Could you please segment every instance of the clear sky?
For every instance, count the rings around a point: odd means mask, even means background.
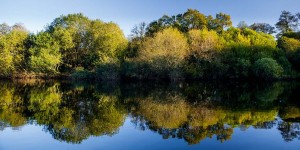
[[[55,17],[72,13],[78,13],[80,12],[92,19],[100,19],[104,21],[112,21],[118,23],[127,36],[129,34],[131,29],[134,25],[144,21],[148,23],[159,18],[164,14],[173,15],[184,12],[189,8],[197,9],[202,13],[206,15],[214,15],[220,12],[226,13],[231,15],[234,25],[238,24],[239,21],[246,21],[248,25],[257,22],[265,22],[274,25],[278,19],[282,10],[287,10],[293,13],[300,12],[300,0],[0,0],[0,23],[6,22],[11,25],[15,23],[23,23],[32,32],[36,32],[42,30],[46,24],[51,23]]]

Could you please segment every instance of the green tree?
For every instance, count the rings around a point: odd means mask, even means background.
[[[46,32],[48,32],[53,35],[56,41],[61,45],[62,45],[60,50],[62,54],[62,62],[61,71],[65,72],[65,70],[69,72],[73,70],[77,67],[82,67],[83,65],[84,58],[83,58],[88,52],[88,48],[89,44],[87,36],[87,32],[90,26],[91,21],[87,17],[82,14],[70,14],[66,16],[61,16],[57,18],[47,27]]]
[[[254,73],[256,77],[260,78],[269,79],[274,79],[279,78],[281,77],[283,72],[283,68],[276,62],[277,61],[271,58],[263,58],[258,60],[257,60],[254,65],[253,68]]]
[[[12,32],[8,34],[7,33],[6,39],[7,37],[6,45],[8,50],[9,50],[13,57],[14,71],[19,72],[21,72],[25,70],[25,66],[24,64],[25,62],[24,57],[25,47],[24,43],[28,35],[28,33],[27,31],[19,30],[12,30]]]
[[[1,52],[2,56],[0,59],[0,64],[3,68],[0,69],[4,72],[0,73],[0,74],[5,75],[11,75],[16,72],[22,72],[26,69],[25,65],[25,61],[24,54],[26,50],[25,45],[25,40],[27,39],[28,35],[28,31],[23,26],[19,25],[18,26],[20,27],[16,28],[12,28],[12,30],[7,30],[5,34],[0,34],[0,54]]]
[[[139,24],[134,26],[132,30],[131,31],[130,38],[133,39],[137,39],[139,40],[144,38],[146,34],[146,26],[147,26],[145,22],[143,22]]]
[[[223,31],[224,29],[232,26],[231,16],[223,13],[218,13],[217,15],[216,13],[216,17],[215,20],[212,16],[208,16],[207,18],[208,22],[208,28],[212,30],[216,30],[218,33]]]
[[[286,33],[282,35],[282,36],[290,38],[294,38],[295,39],[300,40],[300,32],[288,32],[290,33]]]
[[[272,35],[261,32],[257,32],[253,30],[249,29],[245,29],[241,32],[243,35],[243,36],[249,39],[250,39],[250,44],[254,46],[258,46],[267,47],[276,48],[276,42],[273,36]]]
[[[237,24],[237,28],[242,29],[249,28],[248,24],[244,21],[240,21],[238,25]]]
[[[84,67],[87,69],[91,70],[96,68],[96,78],[105,80],[110,79],[114,79],[114,80],[119,78],[120,70],[120,59],[121,61],[127,47],[128,42],[124,35],[122,31],[117,24],[111,22],[107,23],[97,20],[96,21],[92,21],[91,26],[88,31],[88,38],[92,40],[89,47],[89,51],[86,57],[84,58],[85,62]]]
[[[296,38],[291,38],[284,36],[282,36],[278,41],[278,47],[280,47],[285,52],[286,56],[294,67],[299,70],[300,68],[300,64],[299,66],[300,60],[300,40],[294,39]]]
[[[0,37],[0,56],[1,54],[0,61],[0,73],[1,71],[0,75],[5,76],[10,75],[8,74],[12,74],[11,73],[14,68],[13,63],[13,57],[10,52],[6,47],[6,41],[5,37],[1,36]]]
[[[198,10],[192,9],[188,9],[187,11],[182,14],[178,14],[170,17],[171,16],[165,15],[163,16],[159,19],[150,23],[147,29],[146,35],[151,36],[153,36],[155,32],[156,33],[170,27],[176,28],[181,31],[184,32],[188,32],[189,30],[196,29],[203,29],[207,28],[207,20],[204,14],[200,13]]]
[[[241,30],[237,28],[232,27],[228,29],[220,34],[224,39],[225,40],[225,44],[228,46],[233,45],[249,45],[247,46],[251,45],[250,39],[249,39],[243,35],[242,31]]]
[[[96,20],[91,22],[91,26],[88,31],[88,34],[87,38],[92,39],[89,46],[89,50],[88,54],[91,59],[91,63],[89,64],[88,62],[87,66],[97,65],[100,64],[113,62],[118,62],[120,57],[123,52],[127,47],[127,42],[128,42],[124,35],[122,31],[117,24],[111,22],[107,23],[105,23],[99,20]]]
[[[293,31],[295,31],[297,27],[298,23],[298,18],[294,15],[292,14],[288,11],[282,11],[282,13],[279,18],[279,20],[276,24],[276,28],[281,32],[281,34],[287,33]]]
[[[145,22],[143,22],[138,25],[135,25],[133,29],[131,31],[130,37],[128,45],[128,48],[124,51],[123,56],[126,58],[132,58],[137,57],[138,51],[140,48],[140,47],[144,41],[146,37],[146,30],[147,32],[146,26],[147,26]]]
[[[154,36],[154,34],[167,28],[173,26],[173,20],[174,22],[173,18],[167,15],[165,15],[163,16],[157,20],[153,21],[148,25],[146,35],[150,36]]]
[[[257,32],[247,28],[243,29],[243,30],[231,27],[220,35],[224,38],[225,48],[221,52],[220,57],[221,61],[225,66],[226,71],[225,76],[232,78],[240,78],[249,77],[250,72],[252,64],[258,59],[266,57],[276,58],[275,57],[279,50],[276,47],[276,42],[273,36],[271,35],[260,32]]]
[[[4,35],[9,33],[11,31],[11,27],[7,24],[6,23],[2,23],[1,25],[0,23],[0,35]]]
[[[36,73],[46,73],[53,74],[58,72],[58,68],[61,62],[61,54],[59,50],[59,45],[49,33],[45,32],[40,32],[39,34],[35,36],[33,42],[32,40],[32,44],[33,44],[29,50],[30,55],[29,59],[29,65],[31,70]]]
[[[182,16],[182,23],[181,27],[183,32],[187,32],[192,29],[205,29],[207,25],[207,21],[205,15],[200,13],[198,10],[192,9],[188,9]]]
[[[270,25],[271,24],[263,23],[255,23],[251,25],[250,28],[250,29],[254,30],[258,32],[262,32],[267,34],[271,34],[276,33],[275,29],[276,28]]]
[[[54,39],[58,43],[62,57],[62,64],[60,68],[61,72],[71,72],[75,71],[82,67],[86,70],[91,71],[95,70],[96,66],[101,65],[108,63],[119,63],[119,59],[123,56],[123,52],[127,47],[127,40],[124,35],[122,31],[117,24],[111,22],[107,23],[99,20],[91,20],[82,14],[71,14],[69,15],[60,17],[55,19],[48,27],[46,31],[50,33]]]
[[[278,40],[278,47],[282,48],[287,54],[288,56],[292,56],[300,47],[300,41],[296,39],[292,38],[289,38],[284,36],[282,37]]]

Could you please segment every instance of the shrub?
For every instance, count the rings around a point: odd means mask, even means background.
[[[120,64],[118,63],[102,63],[104,64],[100,64],[97,66],[96,73],[96,79],[103,80],[116,80],[120,79]]]
[[[141,80],[148,79],[152,79],[156,76],[155,75],[153,71],[151,71],[151,66],[149,64],[142,61],[138,61],[134,59],[132,60],[128,60],[123,63],[121,68],[121,75],[126,78],[129,79],[136,79]]]
[[[95,75],[91,72],[86,70],[82,67],[78,67],[74,69],[76,70],[71,74],[71,78],[76,80],[87,79],[92,79],[94,76]]]
[[[271,58],[264,58],[257,60],[254,64],[253,69],[254,75],[259,78],[266,79],[266,80],[279,78],[281,77],[283,73],[283,69],[277,62],[277,61]]]
[[[296,69],[300,70],[300,64],[299,66],[300,60],[300,41],[296,39],[292,38],[285,37],[281,37],[278,41],[278,47],[282,48],[284,51],[286,55],[286,56],[291,63]]]

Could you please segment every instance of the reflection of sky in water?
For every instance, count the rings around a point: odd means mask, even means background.
[[[51,134],[45,133],[42,128],[42,126],[30,125],[26,125],[18,130],[13,130],[7,127],[4,131],[0,132],[0,149],[73,149],[144,149],[242,149],[247,150],[256,149],[285,149],[294,150],[299,149],[300,143],[297,139],[288,143],[283,140],[281,135],[276,126],[271,129],[255,129],[251,127],[243,131],[239,128],[235,128],[231,139],[222,143],[216,140],[216,136],[202,140],[199,144],[189,145],[183,140],[171,138],[167,140],[163,140],[161,136],[152,131],[148,130],[142,131],[136,128],[131,122],[131,118],[127,118],[123,126],[120,128],[119,133],[111,137],[107,136],[91,137],[87,140],[85,140],[80,144],[67,144],[67,143],[58,141],[52,138]]]

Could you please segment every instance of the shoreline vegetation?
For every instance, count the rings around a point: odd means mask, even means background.
[[[31,33],[21,24],[10,26],[5,23],[0,24],[0,78],[7,79],[63,79],[86,80],[167,80],[173,81],[180,80],[215,80],[222,79],[245,80],[251,79],[270,80],[300,79],[300,33],[298,29],[300,22],[300,13],[294,14],[283,10],[275,27],[266,23],[255,23],[249,26],[243,21],[233,28],[230,15],[219,13],[214,16],[207,16],[194,9],[188,9],[186,12],[172,16],[165,15],[149,24],[141,23],[133,27],[131,34],[127,39],[118,25],[112,22],[104,22],[100,20],[92,20],[80,13],[65,15],[56,18],[41,31],[35,34]],[[273,36],[277,33],[276,38]]]

